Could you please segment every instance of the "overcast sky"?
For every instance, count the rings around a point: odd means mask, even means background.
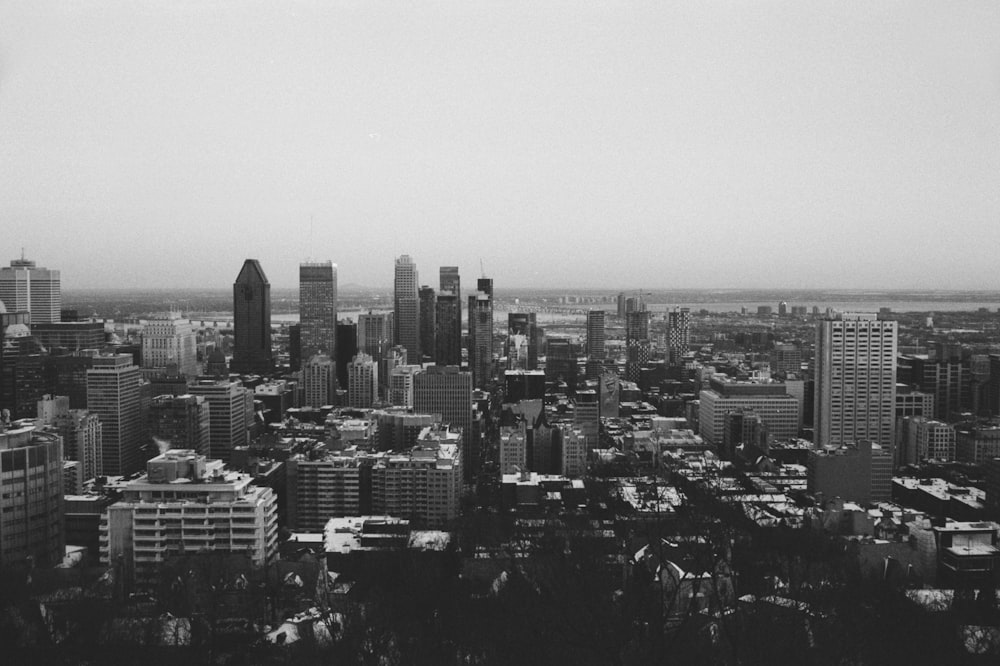
[[[25,246],[28,257],[62,272],[63,288],[129,286],[228,287],[246,257],[259,258],[273,286],[295,286],[299,261],[329,258],[339,265],[340,284],[391,285],[394,256],[412,254],[424,282],[436,286],[438,265],[458,265],[466,287],[484,270],[502,287],[723,287],[1000,288],[1000,1],[591,2],[326,2],[6,0],[0,4],[0,227],[4,265]]]

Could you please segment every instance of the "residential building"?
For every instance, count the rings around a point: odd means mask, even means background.
[[[275,559],[278,551],[277,501],[272,489],[254,484],[253,476],[224,469],[222,461],[209,459],[191,450],[171,449],[147,462],[147,473],[124,486],[122,500],[107,507],[101,521],[101,561],[106,567],[119,562],[125,582],[134,582],[139,589],[155,587],[162,572],[163,565],[169,558],[189,553],[209,552],[247,555],[253,566],[262,567]]]

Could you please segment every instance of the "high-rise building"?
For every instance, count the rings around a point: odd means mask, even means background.
[[[338,386],[345,390],[348,383],[347,367],[352,359],[358,352],[358,325],[348,320],[344,320],[337,323],[336,346],[336,356],[335,360]]]
[[[472,439],[471,435],[473,412],[473,390],[471,373],[463,372],[456,366],[431,366],[414,375],[413,403],[414,412],[428,414],[441,414],[441,423],[463,429],[464,441],[468,447]]]
[[[61,438],[53,431],[29,425],[20,427],[7,429],[0,424],[0,568],[26,563],[27,558],[33,558],[36,564],[45,567],[55,566],[61,562],[64,555],[64,537],[62,517],[63,501],[63,459]]]
[[[36,266],[34,261],[24,259],[22,255],[21,259],[12,260],[10,266],[0,268],[0,300],[10,312],[30,312],[30,324],[59,322],[61,318],[61,284],[60,271]]]
[[[538,367],[538,359],[540,344],[540,331],[537,325],[537,313],[520,313],[510,312],[508,316],[508,332],[506,354],[508,358],[507,369],[536,370]]]
[[[102,425],[102,440],[101,453],[103,473],[109,475],[127,475],[141,470],[146,459],[142,447],[142,427],[140,409],[140,370],[133,362],[133,356],[126,354],[111,355],[95,357],[91,368],[87,372],[87,404],[90,412],[97,415]]]
[[[425,285],[419,288],[420,312],[420,327],[421,359],[416,359],[421,362],[425,360],[434,361],[436,349],[436,294],[432,287]]]
[[[370,408],[378,400],[378,365],[371,356],[360,352],[348,366],[348,406],[362,408]]]
[[[303,365],[302,371],[306,405],[312,407],[320,407],[334,404],[336,396],[336,369],[334,361],[324,353],[318,353],[311,356]]]
[[[473,379],[473,383],[476,388],[485,388],[492,378],[493,350],[493,280],[485,277],[477,280],[477,293],[469,296],[469,365]]]
[[[928,459],[951,461],[956,459],[956,430],[954,426],[922,416],[901,417],[897,422],[897,439],[896,446],[897,464],[913,464]]]
[[[101,458],[102,428],[99,418],[87,410],[70,408],[70,399],[66,396],[45,395],[38,403],[37,414],[37,426],[50,426],[61,436],[63,443],[63,456],[65,460],[77,461],[80,465],[80,478],[84,481],[103,475],[103,467]]]
[[[388,400],[389,404],[394,406],[413,407],[413,376],[422,369],[422,366],[409,364],[395,366],[392,370],[390,374],[388,386]]]
[[[233,286],[234,310],[234,344],[231,371],[241,374],[270,374],[273,369],[273,360],[271,342],[271,316],[270,285],[258,260],[247,258]]]
[[[709,445],[719,447],[723,445],[726,425],[726,415],[739,410],[751,411],[761,419],[771,437],[778,440],[798,437],[801,407],[799,398],[789,394],[788,388],[784,383],[765,381],[759,382],[733,381],[721,375],[711,378],[709,389],[700,391],[699,422],[699,433]]]
[[[445,266],[440,268],[440,281],[435,310],[435,362],[440,365],[453,365],[460,366],[462,358],[461,347],[462,315],[460,278],[457,267]]]
[[[573,427],[562,423],[559,427],[560,457],[560,474],[567,477],[580,477],[586,474],[587,447],[596,446],[579,428]]]
[[[199,373],[197,359],[197,344],[196,335],[189,321],[181,319],[175,312],[150,319],[142,328],[142,368],[145,374],[163,373],[168,364],[174,363],[180,373],[193,378]]]
[[[262,567],[274,560],[278,550],[277,498],[271,488],[255,485],[251,475],[224,470],[222,460],[209,460],[191,450],[172,449],[148,461],[147,473],[124,487],[122,500],[107,507],[101,519],[101,563],[106,566],[121,562],[121,573],[127,583],[145,589],[157,585],[165,558],[204,551],[245,554],[253,566]]]
[[[626,312],[626,379],[635,383],[639,380],[641,368],[651,360],[651,343],[649,337],[649,312],[645,310],[643,305],[643,309],[633,309]]]
[[[802,352],[798,345],[791,343],[775,343],[773,351],[771,355],[771,367],[774,372],[783,374],[796,373],[800,373],[802,369]]]
[[[299,269],[299,308],[301,331],[301,357],[304,364],[315,354],[325,354],[331,359],[335,358],[337,316],[337,267],[330,261],[301,263]]]
[[[972,407],[971,387],[972,383],[972,375],[969,356],[963,357],[960,345],[938,344],[936,348],[936,357],[932,359],[924,355],[902,355],[898,357],[897,375],[900,382],[917,387],[920,391],[934,395],[934,417],[945,420],[953,420],[962,412]]]
[[[420,332],[420,318],[419,279],[416,265],[409,255],[401,255],[395,262],[394,297],[394,310],[395,342],[407,349],[408,358],[419,359],[421,355]]]
[[[592,310],[587,313],[587,322],[586,326],[587,336],[586,353],[587,357],[586,374],[588,378],[596,378],[601,374],[603,361],[606,357],[605,345],[606,341],[605,324],[605,312]]]
[[[150,405],[148,417],[150,435],[164,451],[168,448],[189,449],[201,455],[207,455],[210,450],[210,405],[203,396],[189,395],[174,396],[168,395],[160,395],[153,398]]]
[[[189,391],[192,395],[202,396],[209,405],[210,441],[210,457],[229,462],[233,448],[246,446],[248,442],[248,431],[253,422],[253,393],[237,381],[202,379],[190,386]]]
[[[894,441],[895,403],[895,378],[897,342],[896,321],[878,321],[875,314],[843,313],[826,317],[818,322],[815,355],[815,401],[814,418],[816,443],[821,446],[836,445],[870,439],[891,452]]]
[[[370,312],[359,314],[358,320],[357,341],[358,351],[366,354],[376,359],[381,359],[385,353],[394,343],[394,313],[376,313]]]
[[[690,350],[690,330],[691,314],[688,308],[676,308],[669,312],[667,318],[667,337],[668,361],[670,365],[679,365],[683,356]]]

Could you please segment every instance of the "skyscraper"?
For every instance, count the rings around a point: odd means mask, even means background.
[[[336,383],[336,369],[334,361],[324,353],[313,354],[302,366],[303,380],[305,396],[305,405],[312,407],[320,407],[334,404],[336,395],[335,391]]]
[[[229,462],[233,448],[247,445],[248,430],[252,422],[253,393],[243,386],[239,381],[220,380],[201,380],[189,387],[190,394],[204,397],[209,407],[209,450],[211,456]]]
[[[440,267],[440,281],[435,310],[435,361],[440,365],[461,365],[461,339],[462,317],[460,279],[457,267],[446,267]]]
[[[337,312],[337,268],[330,260],[322,262],[307,262],[300,264],[299,274],[300,280],[299,300],[301,333],[301,359],[304,364],[314,355],[323,354],[335,359]]]
[[[638,381],[642,366],[648,363],[651,357],[651,345],[649,339],[649,312],[644,309],[629,310],[626,314],[626,351],[627,355],[626,368],[626,378],[630,381]]]
[[[606,341],[605,324],[605,314],[603,310],[587,312],[587,339],[586,354],[587,358],[586,373],[588,378],[597,378],[601,373],[601,365],[606,356],[605,345]]]
[[[30,311],[30,324],[59,322],[61,306],[61,284],[60,271],[37,267],[34,261],[24,259],[22,255],[21,259],[12,260],[10,267],[0,267],[0,300],[10,312]]]
[[[492,377],[493,347],[493,280],[485,277],[477,280],[477,293],[469,296],[469,364],[473,379],[474,388],[485,388]]]
[[[508,313],[508,348],[506,352],[508,356],[508,367],[512,369],[521,368],[528,370],[535,370],[538,366],[538,354],[540,343],[540,339],[536,313],[513,313]],[[525,357],[524,364],[520,363],[520,359],[511,360],[512,344],[516,348],[521,341],[523,337]]]
[[[247,258],[233,286],[234,308],[234,352],[230,367],[233,372],[243,374],[269,374],[273,369],[273,361],[271,345],[271,318],[270,285],[258,260]]]
[[[60,562],[65,554],[62,514],[63,504],[63,460],[61,439],[54,431],[28,426],[7,430],[0,429],[0,568],[24,563],[30,556],[37,564],[47,567],[54,566]]]
[[[357,342],[358,351],[380,360],[385,353],[394,343],[394,313],[374,313],[370,311],[358,315]]]
[[[407,349],[408,358],[419,359],[421,355],[420,334],[420,320],[419,279],[416,266],[412,259],[409,255],[401,255],[395,262],[394,297],[394,310],[395,342]]]
[[[348,366],[348,403],[350,407],[365,408],[371,407],[378,398],[378,363],[367,354],[359,353]]]
[[[127,475],[141,470],[145,461],[141,439],[142,427],[140,413],[140,373],[130,354],[117,354],[93,358],[93,365],[87,372],[87,405],[90,412],[97,415],[102,425],[102,438],[101,453],[103,473],[109,475]]]
[[[421,362],[426,359],[434,362],[436,349],[436,296],[433,287],[424,285],[419,288],[420,312],[420,326],[421,358],[413,360],[417,362]]]
[[[897,345],[896,321],[878,321],[875,314],[843,313],[829,316],[818,321],[815,355],[815,435],[817,444],[823,446],[870,440],[892,451],[895,404],[895,369]]]
[[[210,448],[210,406],[203,396],[187,395],[178,396],[160,395],[153,398],[149,410],[149,429],[152,436],[172,448],[190,449],[202,455],[208,455]]]
[[[683,355],[689,351],[690,345],[690,325],[691,317],[689,308],[676,308],[667,315],[667,343],[670,365],[678,365]]]

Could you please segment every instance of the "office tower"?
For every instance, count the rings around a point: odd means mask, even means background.
[[[28,260],[23,258],[12,260],[10,266],[0,268],[0,300],[10,312],[30,312],[30,324],[36,324],[61,322],[61,284],[60,271],[36,266],[34,261]]]
[[[390,380],[394,368],[408,364],[408,357],[407,350],[401,346],[396,346],[387,350],[382,358],[377,360],[378,364],[378,376],[379,394],[388,397]]]
[[[210,436],[211,430],[210,405],[202,395],[186,395],[176,396],[166,395],[158,395],[153,398],[150,405],[148,416],[150,435],[161,449],[171,448],[178,449],[189,449],[200,455],[207,455],[210,450]]]
[[[914,464],[929,459],[947,461],[953,461],[956,457],[957,432],[954,426],[923,416],[903,417],[897,421],[896,465]]]
[[[61,438],[52,430],[28,426],[9,428],[0,425],[0,568],[26,564],[27,558],[33,558],[35,564],[44,567],[51,567],[60,563],[64,555],[64,540],[62,520],[63,498],[63,459]]]
[[[619,292],[616,298],[616,313],[618,318],[624,319],[626,315],[626,307],[627,301],[626,296],[624,292]]]
[[[409,255],[401,255],[395,262],[394,297],[394,309],[395,343],[407,349],[408,358],[419,360],[421,355],[420,332],[420,317],[419,280],[417,268]]]
[[[596,444],[599,440],[600,416],[600,404],[596,390],[583,390],[576,393],[573,420],[573,427],[579,430],[592,442]]]
[[[164,560],[172,557],[206,551],[246,555],[256,569],[276,560],[278,548],[277,500],[272,488],[255,485],[252,475],[223,470],[223,461],[209,460],[192,450],[172,449],[148,461],[146,474],[124,486],[122,499],[106,508],[101,520],[101,564],[109,567],[119,562],[126,587],[136,586],[140,589],[149,589],[159,584]]]
[[[786,301],[781,301],[778,306],[778,314],[781,318],[787,316],[788,312],[788,305]]]
[[[61,322],[38,323],[31,325],[31,333],[43,347],[51,351],[58,349],[71,353],[86,350],[100,350],[105,344],[105,334],[103,321],[63,321]]]
[[[675,308],[667,316],[667,337],[668,361],[670,365],[679,365],[683,356],[690,351],[690,327],[691,317],[689,308]]]
[[[347,366],[358,352],[358,325],[348,320],[338,322],[336,332],[336,354],[335,361],[338,386],[344,389],[348,384]]]
[[[783,383],[767,381],[734,381],[723,375],[716,375],[710,380],[709,389],[700,391],[699,422],[699,433],[707,444],[718,447],[723,445],[726,414],[740,410],[750,411],[759,416],[772,438],[778,440],[790,439],[798,436],[801,409],[800,398],[789,394],[787,386]]]
[[[233,448],[248,445],[248,431],[253,422],[252,410],[253,406],[253,394],[239,382],[226,379],[201,379],[190,386],[189,391],[192,395],[202,396],[209,405],[209,449],[211,458],[229,462]]]
[[[431,366],[413,376],[413,405],[415,413],[441,415],[441,423],[460,429],[463,434],[463,444],[462,459],[469,470],[477,469],[479,441],[473,430],[473,394],[472,377],[470,373],[461,371],[457,366]]]
[[[440,268],[440,279],[435,311],[435,362],[440,365],[461,365],[462,311],[460,279],[457,267],[444,266]]]
[[[294,372],[300,370],[302,362],[301,324],[289,324],[288,332],[289,369]],[[207,373],[217,377],[216,373],[207,371]]]
[[[896,321],[877,321],[875,314],[844,313],[826,317],[818,322],[815,355],[815,435],[817,445],[824,446],[869,440],[879,444],[891,452],[894,438],[893,434],[895,406],[895,368],[897,344]]]
[[[528,464],[529,458],[526,424],[524,419],[519,419],[515,425],[500,426],[499,455],[500,470],[501,474],[514,474],[529,470]]]
[[[379,375],[377,363],[367,354],[359,353],[348,366],[348,406],[362,408],[369,408],[378,400],[378,381]]]
[[[887,501],[891,498],[891,482],[892,460],[890,450],[866,439],[832,448],[820,448],[810,451],[807,458],[807,488],[811,494],[822,493],[824,499],[842,498],[842,500],[864,504]]]
[[[97,415],[102,425],[102,442],[101,453],[103,473],[109,475],[127,475],[141,470],[145,460],[141,439],[142,429],[140,406],[140,373],[131,355],[117,354],[93,358],[93,365],[87,372],[87,404],[90,412]]]
[[[587,321],[586,325],[587,339],[586,354],[587,358],[586,373],[587,378],[595,378],[600,375],[602,363],[606,357],[605,346],[606,339],[605,328],[605,311],[591,311],[587,312]]]
[[[394,343],[394,313],[374,313],[370,311],[365,314],[360,314],[358,318],[358,351],[377,359],[382,359],[386,352]]]
[[[440,422],[438,417],[428,414],[417,414],[401,410],[389,410],[376,412],[378,451],[397,451],[411,448],[416,445],[417,436],[427,427]]]
[[[565,337],[551,337],[546,340],[546,356],[545,373],[547,381],[558,382],[565,382],[569,393],[575,393],[578,375],[577,358],[570,339]]]
[[[421,354],[420,362],[435,360],[436,344],[436,295],[433,288],[425,285],[420,287],[419,291],[420,309],[420,332]]]
[[[629,311],[626,315],[626,379],[635,383],[639,380],[641,368],[651,360],[652,352],[649,336],[649,312],[643,309]]]
[[[960,345],[938,343],[936,347],[936,357],[931,359],[924,355],[903,355],[898,358],[898,378],[900,382],[914,386],[923,392],[934,394],[934,417],[944,420],[957,420],[957,415],[972,407],[971,391],[972,375],[969,356],[964,359]]]
[[[390,405],[396,406],[413,407],[413,378],[416,373],[422,369],[422,366],[409,364],[396,366],[391,370],[388,385],[388,401]]]
[[[192,378],[199,374],[197,359],[197,345],[196,336],[189,321],[181,319],[176,313],[169,313],[149,320],[142,328],[142,368],[145,375],[163,373],[168,365],[174,363],[180,373]]]
[[[795,373],[800,373],[802,369],[802,353],[798,345],[789,343],[776,343],[773,351],[771,355],[771,368],[773,372],[784,374]]]
[[[477,280],[477,293],[469,296],[469,367],[472,374],[474,387],[482,389],[487,387],[492,377],[493,349],[493,279],[481,278]]]
[[[314,354],[325,354],[331,359],[335,358],[337,315],[337,267],[330,261],[301,263],[299,269],[299,310],[301,330],[301,360],[306,363]]]
[[[579,477],[586,475],[586,467],[587,449],[597,447],[596,441],[591,440],[578,428],[562,423],[558,428],[559,435],[560,463],[559,474],[568,477]]]
[[[240,374],[270,374],[273,369],[273,361],[271,343],[271,316],[270,285],[258,260],[247,258],[233,286],[234,308],[234,344],[231,371]]]
[[[506,351],[508,358],[508,369],[515,369],[536,370],[538,366],[538,355],[540,344],[540,333],[537,323],[537,313],[508,313],[508,347]],[[511,360],[515,350],[517,355],[514,362]],[[523,351],[523,358],[519,357]]]
[[[305,405],[316,408],[334,404],[336,396],[336,369],[334,361],[324,353],[313,354],[304,364],[302,370],[305,395]]]
[[[634,312],[646,311],[646,305],[641,295],[637,295],[634,297],[628,297],[625,301],[625,316],[627,317],[629,313]]]

